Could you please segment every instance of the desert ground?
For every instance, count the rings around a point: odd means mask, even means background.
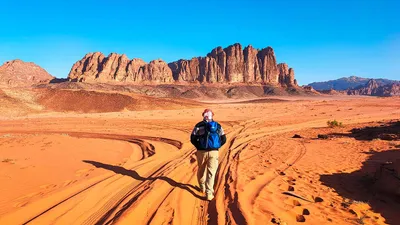
[[[390,160],[400,159],[400,141],[368,136],[368,128],[389,129],[396,127],[400,118],[400,98],[352,97],[347,96],[281,97],[247,100],[194,101],[190,100],[151,98],[141,99],[141,107],[135,108],[137,102],[110,106],[102,104],[98,107],[117,107],[99,112],[90,108],[92,101],[81,102],[68,95],[70,110],[62,112],[63,106],[50,103],[64,98],[51,92],[54,99],[44,96],[38,100],[29,98],[29,92],[2,90],[0,114],[0,224],[172,224],[176,225],[207,224],[236,224],[240,225],[281,224],[398,224],[400,205],[395,198],[375,192],[369,182],[380,164]],[[227,134],[228,142],[219,150],[219,167],[217,175],[215,200],[208,202],[199,190],[196,178],[197,167],[194,148],[189,141],[190,132],[195,124],[201,120],[201,113],[206,107],[215,111],[215,120],[221,124]],[[327,121],[335,119],[343,123],[343,127],[328,128]],[[319,134],[327,135],[326,138],[317,138]],[[296,133],[302,138],[292,138]]]

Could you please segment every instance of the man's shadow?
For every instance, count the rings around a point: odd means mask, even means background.
[[[128,170],[123,167],[106,164],[99,162],[88,160],[83,160],[83,162],[90,164],[98,168],[101,168],[106,169],[112,171],[117,174],[120,174],[125,176],[129,176],[136,180],[145,181],[149,181],[162,180],[170,184],[171,186],[182,189],[187,191],[197,198],[205,201],[205,197],[199,195],[193,190],[199,191],[201,190],[197,187],[193,185],[180,183],[168,177],[163,176],[151,177],[143,177],[139,175],[136,171],[132,170]]]

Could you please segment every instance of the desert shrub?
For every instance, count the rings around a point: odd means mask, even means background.
[[[327,121],[327,125],[331,128],[338,127],[343,127],[343,126],[342,122],[338,122],[337,120],[332,120],[334,121]]]

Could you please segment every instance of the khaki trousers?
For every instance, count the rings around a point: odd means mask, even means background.
[[[204,151],[198,150],[196,153],[197,160],[198,164],[198,169],[197,176],[200,187],[202,189],[206,191],[206,195],[214,197],[214,187],[215,177],[218,167],[218,163],[219,151],[215,150],[211,151]]]

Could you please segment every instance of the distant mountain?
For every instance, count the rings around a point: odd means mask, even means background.
[[[0,86],[19,87],[28,86],[39,83],[48,82],[55,78],[47,72],[47,71],[35,64],[30,62],[24,62],[21,60],[13,60],[5,63],[0,67]]]
[[[357,87],[358,88],[349,89],[347,92],[348,95],[362,95],[379,96],[383,96],[387,97],[392,96],[400,96],[400,82],[398,81],[393,81],[392,83],[386,84],[385,85],[382,81],[381,83],[374,79],[370,79],[365,85]]]
[[[344,77],[336,80],[332,80],[324,82],[313,82],[308,85],[312,87],[316,90],[328,90],[332,89],[334,90],[341,91],[361,87],[366,85],[370,79],[368,78],[364,78],[355,76],[352,76],[348,77]],[[385,79],[374,79],[375,82],[380,85],[386,85],[391,84],[396,82],[396,81]]]

